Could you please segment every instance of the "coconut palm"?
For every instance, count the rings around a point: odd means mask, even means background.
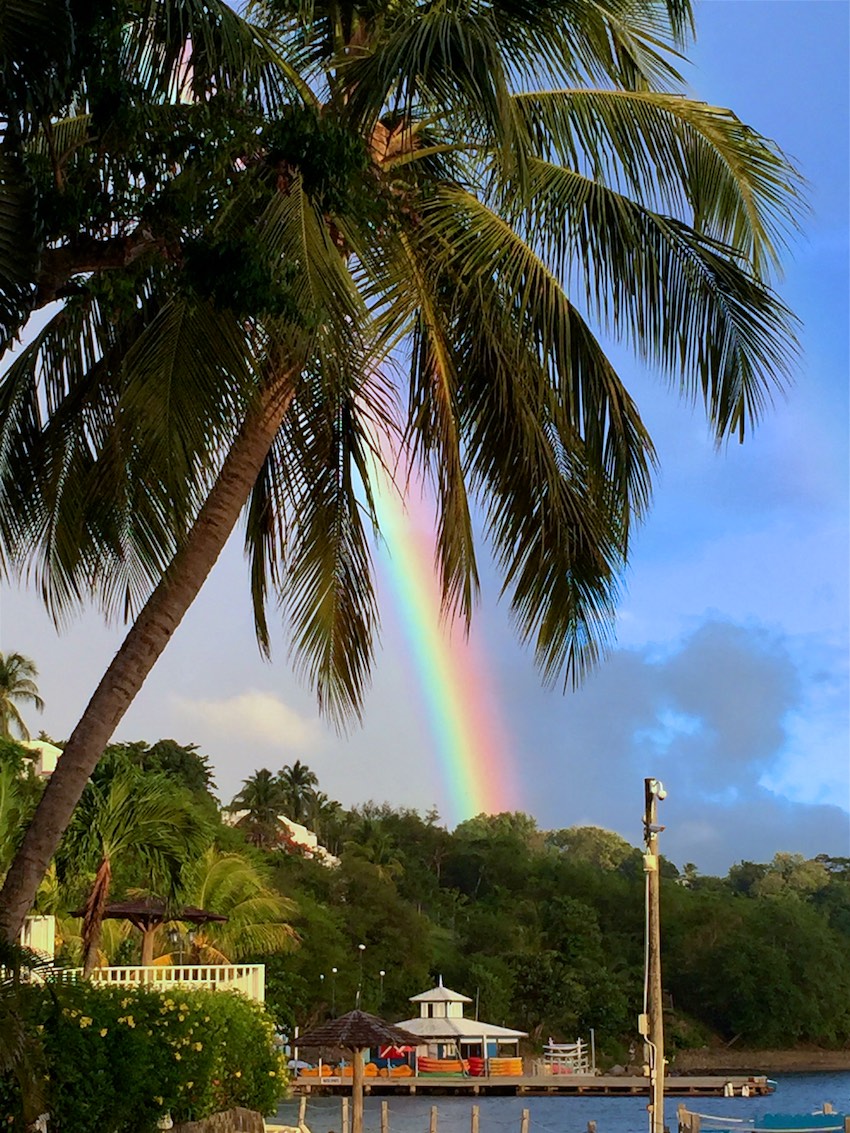
[[[285,791],[277,776],[267,769],[260,769],[245,780],[241,789],[234,798],[228,809],[232,812],[245,812],[236,820],[236,825],[245,831],[249,841],[259,846],[266,846],[276,843],[283,831],[280,815],[285,812],[286,802]]]
[[[359,711],[373,655],[377,616],[367,530],[374,516],[374,457],[396,449],[435,485],[438,513],[438,567],[447,609],[469,618],[478,584],[472,510],[479,506],[518,628],[548,678],[578,679],[607,643],[631,529],[648,504],[653,451],[639,412],[591,329],[594,322],[627,341],[690,398],[702,401],[718,440],[747,434],[793,354],[792,319],[769,285],[778,250],[793,217],[797,178],[777,148],[726,111],[684,98],[670,59],[687,37],[691,16],[688,0],[510,4],[506,0],[313,5],[267,0],[254,8],[279,46],[278,86],[244,105],[244,120],[191,182],[213,187],[193,202],[192,222],[155,234],[157,211],[141,225],[127,197],[123,254],[108,261],[101,230],[90,236],[103,259],[65,257],[59,286],[37,281],[52,298],[71,286],[64,312],[10,368],[0,390],[5,423],[0,443],[0,532],[11,564],[37,563],[44,591],[59,612],[91,592],[109,608],[142,609],[67,746],[3,890],[7,934],[24,915],[54,846],[103,747],[205,580],[244,509],[258,640],[267,648],[266,599],[279,598],[290,623],[293,653],[327,713],[339,720]],[[154,122],[199,126],[223,87],[193,71],[190,110],[174,103],[188,77],[175,44]],[[113,302],[118,284],[134,294],[132,303]],[[94,151],[80,143],[66,169]]]
[[[246,855],[209,847],[183,871],[183,896],[189,904],[228,917],[225,923],[210,922],[192,930],[192,949],[193,963],[228,963],[250,956],[290,951],[297,946],[298,937],[290,922],[295,910],[294,904],[271,886],[264,870]]]
[[[13,727],[22,739],[29,740],[31,735],[18,708],[18,703],[30,704],[39,711],[43,711],[44,703],[39,695],[36,681],[38,671],[33,661],[19,653],[4,654],[0,652],[0,736],[12,739]]]
[[[203,848],[209,839],[209,830],[188,793],[175,788],[173,782],[164,776],[147,774],[126,768],[87,787],[62,846],[61,861],[64,873],[79,874],[90,862],[94,869],[94,880],[85,903],[82,930],[84,972],[87,976],[98,962],[103,916],[110,892],[114,867],[118,862],[131,860],[133,869],[147,885],[157,887],[172,901],[180,891],[181,871]]]
[[[308,818],[310,802],[318,785],[318,777],[306,765],[297,760],[291,765],[285,765],[278,774],[278,781],[282,788],[285,800],[285,814],[295,822],[302,823]]]

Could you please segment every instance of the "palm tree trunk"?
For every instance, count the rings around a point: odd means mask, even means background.
[[[97,965],[104,915],[111,884],[111,864],[109,856],[104,856],[98,869],[93,886],[85,905],[82,930],[82,935],[84,955],[83,960],[83,976],[88,977]]]
[[[0,935],[15,942],[40,884],[89,778],[114,731],[201,588],[226,543],[247,500],[294,394],[290,375],[286,374],[266,386],[244,423],[189,534],[137,618],[97,688],[57,764],[0,891]]]

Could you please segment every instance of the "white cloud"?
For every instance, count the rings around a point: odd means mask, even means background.
[[[257,690],[248,690],[237,695],[219,700],[197,699],[176,696],[171,699],[177,712],[193,723],[240,741],[251,741],[279,749],[302,751],[315,748],[320,742],[322,730],[318,720],[301,715],[273,694]]]

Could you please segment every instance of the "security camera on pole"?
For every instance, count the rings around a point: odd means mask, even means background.
[[[658,836],[665,828],[657,824],[657,803],[666,799],[666,791],[660,781],[654,778],[646,778],[645,783],[644,839],[645,843],[644,865],[646,880],[646,912],[644,1010],[638,1021],[638,1029],[645,1042],[645,1049],[648,1053],[645,1071],[650,1077],[649,1133],[665,1133],[664,1112],[665,1067],[664,1048],[660,924],[660,882]]]

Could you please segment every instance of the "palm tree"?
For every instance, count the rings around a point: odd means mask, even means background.
[[[670,56],[688,38],[689,2],[527,3],[396,0],[365,6],[267,0],[254,6],[267,32],[239,24],[253,48],[274,36],[284,63],[245,109],[246,127],[205,174],[217,190],[198,203],[191,230],[174,225],[159,239],[128,215],[122,256],[97,259],[65,257],[61,286],[38,285],[53,298],[72,285],[64,312],[10,368],[0,390],[6,420],[0,443],[0,531],[11,563],[38,561],[41,583],[59,612],[91,592],[109,608],[142,609],[71,738],[2,891],[7,934],[24,916],[50,855],[104,746],[206,578],[244,509],[258,637],[267,649],[266,599],[279,596],[291,626],[293,651],[325,711],[338,720],[359,711],[372,659],[377,617],[366,517],[374,523],[374,458],[396,446],[434,483],[438,501],[438,566],[447,608],[469,618],[478,584],[471,507],[479,505],[522,638],[532,641],[546,677],[576,679],[597,659],[608,638],[631,529],[648,504],[654,450],[636,407],[590,328],[598,321],[668,375],[685,396],[703,401],[719,442],[748,432],[793,354],[792,318],[770,288],[771,271],[795,208],[797,178],[780,152],[731,113],[684,98]],[[173,135],[183,40],[174,44],[158,106]],[[223,85],[201,67],[191,73],[194,106],[204,110]],[[99,286],[114,277],[136,296],[126,307],[101,304]],[[247,261],[252,277],[239,276],[241,301],[223,266]],[[260,72],[242,66],[234,97]],[[37,394],[49,358],[50,368],[51,398]],[[404,367],[407,420],[397,421]],[[205,59],[231,49],[220,34]],[[139,269],[141,252],[157,258],[155,271]],[[94,152],[79,144],[67,168]]]
[[[249,841],[259,846],[268,846],[277,841],[282,832],[280,814],[285,811],[286,797],[284,789],[278,778],[269,769],[260,769],[243,781],[243,786],[228,808],[231,812],[246,812],[237,820],[236,825],[245,831]]]
[[[0,736],[12,739],[12,727],[16,729],[20,737],[25,740],[30,740],[30,733],[20,713],[16,702],[30,703],[39,711],[43,711],[44,703],[38,693],[36,681],[38,671],[33,661],[19,653],[4,654],[0,652]]]
[[[311,800],[318,785],[318,777],[306,765],[297,760],[291,765],[285,765],[278,774],[278,781],[282,788],[285,800],[284,810],[287,816],[296,822],[301,823],[307,819]]]
[[[134,769],[124,768],[100,782],[91,781],[84,794],[62,847],[63,871],[78,873],[90,862],[95,866],[94,881],[85,903],[82,930],[84,972],[87,976],[97,964],[104,911],[108,902],[115,863],[131,859],[134,869],[149,886],[159,889],[172,901],[180,891],[181,871],[203,848],[209,839],[209,830],[188,793],[180,790],[165,776],[142,773]]]
[[[211,922],[195,929],[192,943],[193,963],[228,963],[250,956],[290,951],[297,946],[298,937],[290,922],[296,906],[272,887],[264,871],[246,855],[231,852],[226,853],[209,846],[185,871],[183,894],[188,903],[228,918],[224,923]]]

